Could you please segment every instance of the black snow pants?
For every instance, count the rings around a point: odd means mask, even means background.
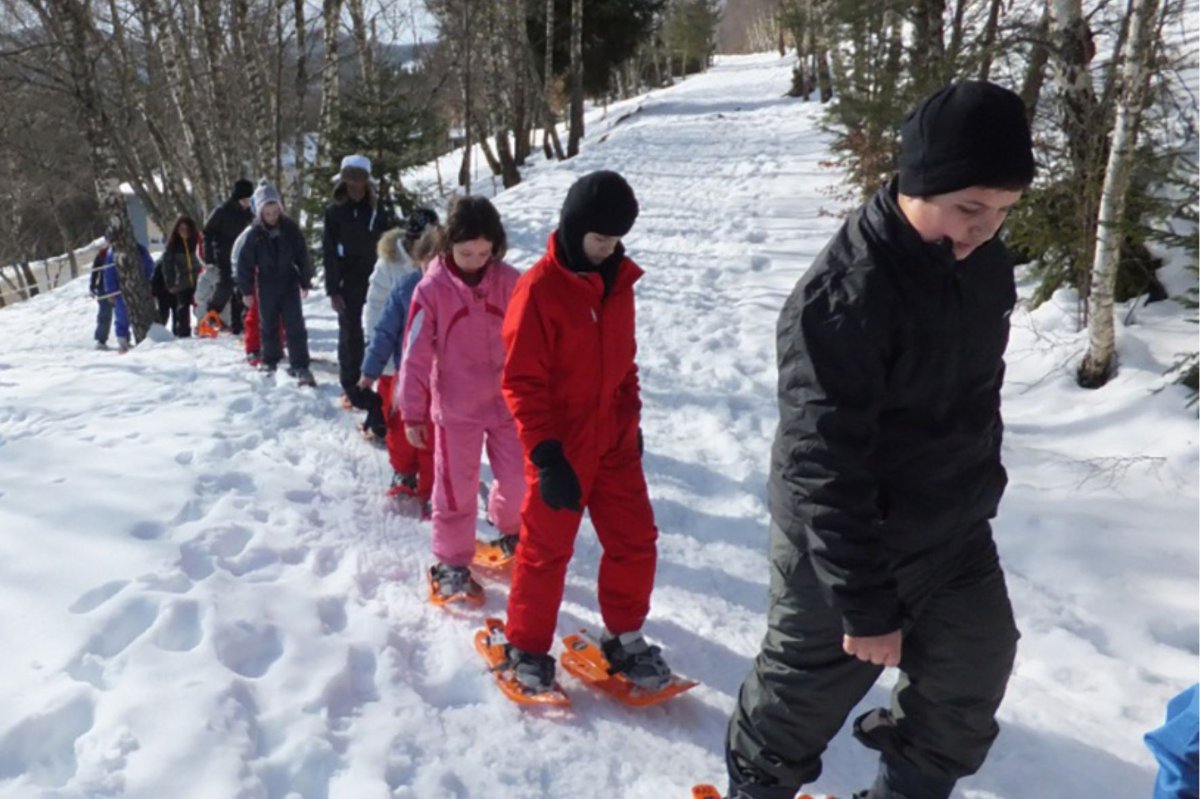
[[[262,363],[273,366],[277,365],[282,355],[278,332],[281,320],[285,331],[290,367],[294,369],[308,368],[310,364],[307,333],[302,307],[300,288],[296,280],[265,280],[260,276],[257,285],[257,300],[259,304],[259,319],[261,335]]]
[[[855,720],[855,735],[863,744],[881,753],[880,775],[870,796],[882,799],[902,794],[906,799],[947,799],[957,779],[978,771],[999,731],[995,716],[1010,676],[1019,637],[989,524],[982,522],[942,549],[897,561],[894,571],[904,612],[901,674],[892,696],[891,709],[876,709]],[[743,683],[728,732],[727,755],[734,796],[770,799],[789,796],[821,775],[821,755],[855,706],[874,684],[884,668],[844,654],[841,618],[824,599],[807,552],[796,545],[773,523],[770,534],[771,565],[768,630],[752,671]]]

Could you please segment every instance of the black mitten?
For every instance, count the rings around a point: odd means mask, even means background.
[[[553,440],[546,440],[537,445],[530,454],[530,460],[538,469],[538,484],[540,495],[547,506],[554,510],[566,509],[580,512],[581,489],[576,473],[562,451],[561,441]]]

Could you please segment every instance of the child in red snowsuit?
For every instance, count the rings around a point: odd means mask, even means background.
[[[581,178],[570,189],[544,257],[518,281],[504,321],[503,336],[507,352],[502,381],[503,395],[515,420],[525,457],[526,491],[505,631],[514,678],[531,692],[546,691],[553,685],[554,661],[549,657],[568,564],[584,508],[588,510],[603,549],[597,596],[606,629],[601,644],[611,666],[642,687],[658,689],[671,677],[657,647],[648,646],[639,632],[648,613],[655,571],[657,533],[643,473],[633,285],[643,272],[625,253],[620,241],[635,222],[639,207],[632,190],[620,175],[602,170]]]

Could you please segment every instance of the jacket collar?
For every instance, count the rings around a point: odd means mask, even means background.
[[[570,269],[560,251],[557,231],[552,231],[549,236],[547,246],[547,254],[555,268],[568,277],[583,281],[595,290],[600,296],[604,296],[604,286],[602,276],[597,272],[577,272]],[[620,291],[631,290],[633,285],[645,272],[628,257],[624,257],[618,265],[610,296]]]
[[[898,203],[898,179],[894,177],[887,186],[881,188],[867,204],[863,212],[863,225],[866,234],[872,241],[886,252],[892,253],[897,260],[912,265],[919,265],[935,275],[950,275],[958,268],[959,262],[955,259],[952,249],[944,242],[926,242],[906,218]]]

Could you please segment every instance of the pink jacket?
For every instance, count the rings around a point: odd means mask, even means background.
[[[499,387],[505,356],[501,325],[519,273],[515,268],[494,258],[487,266],[479,286],[469,287],[440,256],[432,262],[415,290],[406,326],[404,354],[395,387],[397,406],[404,421],[412,424],[424,422],[429,408],[434,424],[467,424],[491,427],[511,420]]]

